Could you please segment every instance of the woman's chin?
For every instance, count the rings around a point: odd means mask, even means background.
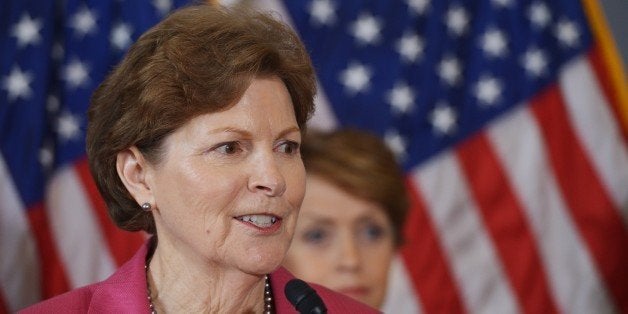
[[[280,263],[275,264],[271,265],[266,263],[263,265],[247,265],[243,267],[242,268],[243,272],[245,273],[257,275],[264,275],[269,274],[276,270],[280,265]]]
[[[282,253],[278,252],[275,254],[268,254],[266,251],[262,254],[250,255],[245,263],[244,268],[246,268],[248,273],[259,274],[267,274],[272,272],[276,270],[282,263],[285,252]]]

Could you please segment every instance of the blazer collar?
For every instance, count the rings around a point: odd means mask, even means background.
[[[89,309],[90,313],[116,312],[133,313],[146,313],[149,309],[149,303],[147,297],[147,288],[145,268],[145,261],[148,250],[150,239],[141,246],[141,247],[130,260],[123,265],[111,276],[96,287],[93,293]]]

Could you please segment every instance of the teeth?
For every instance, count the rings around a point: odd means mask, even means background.
[[[238,217],[238,219],[245,222],[249,222],[257,226],[262,228],[267,227],[269,227],[274,224],[277,220],[277,218],[273,216],[265,215],[244,215],[246,216],[242,216]]]

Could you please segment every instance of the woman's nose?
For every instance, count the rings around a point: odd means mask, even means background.
[[[360,268],[361,262],[360,251],[358,241],[354,239],[352,235],[347,235],[342,237],[342,239],[339,244],[338,243],[340,252],[339,251],[338,270],[345,272],[357,272]]]
[[[253,192],[262,192],[269,196],[282,196],[286,189],[286,184],[284,176],[277,161],[272,155],[264,154],[258,158],[255,158],[255,162],[250,166],[252,167],[251,174],[249,178],[249,189]]]

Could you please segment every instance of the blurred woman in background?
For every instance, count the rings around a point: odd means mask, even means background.
[[[381,308],[386,293],[390,264],[402,240],[402,227],[408,208],[408,201],[402,172],[397,163],[393,154],[379,137],[359,130],[341,130],[328,133],[317,133],[311,130],[303,141],[302,154],[307,174],[306,193],[301,209],[294,238],[283,265],[299,278],[328,287],[376,308]]]

